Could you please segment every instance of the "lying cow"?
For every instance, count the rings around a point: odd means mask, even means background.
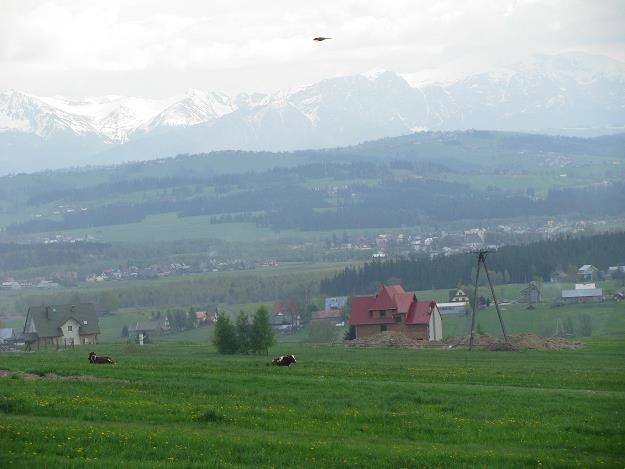
[[[296,359],[294,355],[287,355],[272,359],[272,364],[278,366],[289,366],[294,363],[297,363]]]
[[[114,364],[114,362],[110,357],[106,356],[97,356],[95,352],[90,352],[89,357],[89,362],[93,364]]]

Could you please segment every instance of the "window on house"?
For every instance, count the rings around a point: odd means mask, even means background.
[[[67,328],[68,332],[71,332],[72,330],[72,325],[68,325]]]
[[[373,317],[373,311],[370,310],[369,313],[370,317]]]
[[[382,331],[387,331],[387,326],[386,324],[382,324],[380,328],[381,331],[384,332]]]
[[[380,317],[385,317],[386,315],[386,311],[380,311]]]
[[[395,319],[395,322],[400,323],[401,321],[401,317],[400,315],[396,315],[394,319]]]

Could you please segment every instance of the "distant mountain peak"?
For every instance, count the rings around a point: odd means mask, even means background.
[[[284,150],[338,146],[425,130],[445,130],[482,129],[569,134],[591,136],[625,129],[625,64],[606,57],[574,52],[561,54],[541,54],[493,71],[473,75],[448,83],[432,83],[413,87],[399,74],[381,68],[364,74],[331,78],[276,94],[240,93],[235,96],[191,88],[171,98],[151,99],[111,95],[87,98],[39,97],[15,90],[0,91],[0,167],[16,154],[51,155],[46,142],[59,135],[59,155],[75,164],[91,154],[83,148],[107,149],[110,160],[151,158],[155,155],[210,151],[215,149]]]
[[[371,81],[375,81],[383,75],[389,73],[394,75],[396,73],[392,72],[389,72],[388,70],[380,68],[376,68],[368,71],[362,74],[362,76]]]

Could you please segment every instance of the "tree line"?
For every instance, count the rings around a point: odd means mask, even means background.
[[[256,311],[250,324],[248,317],[244,312],[240,312],[234,324],[227,315],[223,314],[219,315],[215,324],[213,342],[219,353],[226,354],[232,354],[236,353],[247,354],[253,353],[258,354],[264,353],[268,356],[268,350],[275,342],[275,337],[270,322],[270,315],[265,306],[260,306]]]
[[[546,281],[558,267],[565,269],[569,266],[576,268],[584,264],[591,264],[600,269],[605,269],[614,264],[625,265],[625,231],[582,237],[562,237],[557,239],[537,242],[522,246],[505,246],[487,256],[487,265],[492,274],[512,283],[526,283],[538,277]],[[370,293],[377,290],[381,283],[401,283],[406,290],[422,290],[452,288],[460,284],[465,285],[473,283],[476,263],[475,254],[458,254],[449,256],[438,256],[432,259],[400,259],[369,262],[360,267],[348,267],[331,278],[322,280],[320,287],[322,293],[333,296]]]

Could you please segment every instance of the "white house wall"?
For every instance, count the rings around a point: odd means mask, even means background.
[[[437,341],[442,340],[443,335],[442,334],[442,323],[441,316],[439,310],[435,307],[430,317],[429,326],[429,341]]]
[[[61,329],[63,334],[63,338],[66,343],[70,343],[70,339],[72,339],[74,344],[80,344],[80,338],[79,331],[80,325],[76,320],[70,319],[63,324],[62,323]],[[69,326],[71,326],[71,331],[69,330]]]

